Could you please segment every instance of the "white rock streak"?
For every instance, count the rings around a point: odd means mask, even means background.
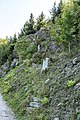
[[[46,60],[43,59],[43,62],[42,71],[48,69],[48,64],[49,58],[44,59]]]
[[[40,45],[38,45],[38,52],[40,52]]]

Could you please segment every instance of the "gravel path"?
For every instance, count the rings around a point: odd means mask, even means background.
[[[14,117],[13,113],[9,107],[8,107],[6,103],[3,99],[1,93],[0,94],[0,120],[16,120]]]

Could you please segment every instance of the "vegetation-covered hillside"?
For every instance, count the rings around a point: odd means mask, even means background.
[[[45,16],[42,11],[41,13],[37,19],[37,21],[35,22],[33,14],[31,13],[29,21],[28,22],[27,20],[17,38],[16,34],[14,34],[14,37],[7,38],[4,40],[0,39],[0,90],[2,93],[5,99],[13,110],[16,116],[16,120],[80,120],[80,1],[78,0],[69,0],[66,2],[61,1],[57,8],[55,2],[53,7],[50,11],[51,15],[51,19],[45,20]]]

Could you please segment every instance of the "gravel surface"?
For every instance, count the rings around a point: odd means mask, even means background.
[[[0,120],[16,120],[14,117],[13,113],[9,107],[8,107],[6,103],[3,99],[1,93],[0,94]]]

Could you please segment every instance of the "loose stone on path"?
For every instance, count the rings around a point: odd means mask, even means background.
[[[14,116],[12,111],[11,110],[7,105],[5,101],[3,99],[1,93],[0,94],[0,120],[16,120]]]

